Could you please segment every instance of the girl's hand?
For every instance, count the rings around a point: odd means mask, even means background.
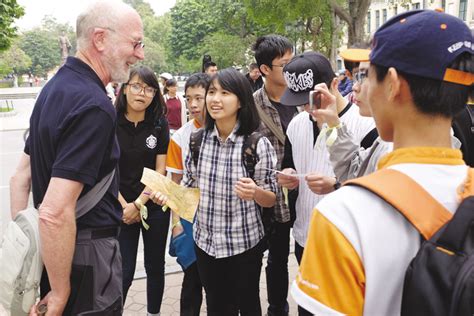
[[[150,199],[156,204],[163,206],[168,202],[168,200],[167,196],[166,196],[160,192],[156,191],[153,191],[150,195]]]
[[[184,230],[184,229],[181,223],[179,221],[172,229],[172,237],[175,237],[181,234]]]
[[[127,203],[126,207],[123,210],[123,215],[122,219],[125,224],[130,225],[136,223],[140,221],[140,213],[134,203]]]
[[[251,178],[242,178],[236,183],[235,190],[239,198],[244,199],[242,200],[252,201],[255,199],[255,195],[258,189],[258,187],[255,183]]]

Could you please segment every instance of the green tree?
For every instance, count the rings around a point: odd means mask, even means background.
[[[172,57],[177,58],[183,56],[190,60],[196,60],[201,58],[200,53],[201,44],[204,38],[209,34],[217,30],[215,14],[206,2],[194,0],[178,0],[176,4],[171,10],[171,18],[172,32],[169,41],[170,49],[171,47]]]
[[[13,22],[24,15],[24,8],[18,5],[16,0],[2,0],[0,3],[0,51],[5,51],[11,46],[12,40],[16,35],[17,27],[12,26]]]
[[[4,76],[11,73],[22,74],[27,73],[31,66],[32,62],[30,58],[18,45],[18,41],[14,41],[9,49],[5,51],[0,53],[0,76]]]
[[[208,54],[212,56],[214,62],[221,68],[226,68],[232,66],[245,66],[247,63],[246,56],[246,52],[248,49],[253,38],[248,36],[244,41],[239,36],[231,35],[221,32],[216,32],[206,37],[203,42],[202,54],[200,55]]]
[[[341,19],[346,22],[348,30],[348,47],[356,43],[362,43],[368,41],[365,31],[364,27],[368,10],[371,4],[371,0],[349,0],[345,1],[337,0],[330,0],[330,4],[336,15]]]
[[[333,48],[332,44],[334,36],[339,36],[338,32],[335,32],[333,25],[333,17],[332,10],[327,0],[296,0],[292,1],[280,0],[243,0],[247,10],[252,17],[260,24],[268,26],[275,32],[285,35],[295,43],[295,46],[300,46],[303,51],[306,47],[307,43],[311,43],[311,48],[322,52],[329,56]]]
[[[61,60],[57,37],[41,28],[36,28],[24,33],[22,37],[20,44],[21,49],[31,58],[32,63],[31,70],[36,74],[44,76],[51,70],[60,64]]]

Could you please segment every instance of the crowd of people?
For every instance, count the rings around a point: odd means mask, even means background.
[[[164,268],[166,250],[176,257],[184,273],[180,302],[181,315],[200,315],[204,289],[208,315],[261,315],[260,282],[264,251],[268,250],[265,272],[268,303],[267,315],[289,315],[288,291],[297,302],[299,315],[400,315],[405,302],[404,283],[406,269],[421,247],[418,227],[381,193],[373,193],[354,180],[368,175],[380,187],[393,186],[392,179],[402,188],[392,196],[419,205],[409,188],[426,191],[452,217],[462,199],[474,194],[472,131],[464,128],[467,116],[472,119],[474,69],[472,32],[461,20],[438,11],[421,10],[405,12],[384,23],[374,34],[370,48],[358,45],[341,53],[345,66],[343,79],[338,76],[325,56],[317,52],[305,52],[295,56],[292,43],[282,35],[261,35],[252,46],[255,59],[247,76],[232,68],[219,69],[209,56],[204,57],[202,71],[187,78],[182,97],[177,91],[177,81],[167,72],[158,76],[146,66],[130,67],[144,58],[143,23],[137,12],[122,2],[100,1],[94,3],[77,18],[77,51],[45,86],[37,99],[30,121],[30,132],[23,155],[11,180],[11,217],[27,207],[30,189],[39,212],[39,227],[44,265],[40,301],[32,308],[31,315],[39,315],[37,306],[47,305],[47,315],[120,315],[134,276],[140,233],[143,237],[148,315],[159,315],[165,285]],[[193,223],[179,217],[177,210],[166,210],[168,197],[140,183],[143,167],[152,169],[185,187],[200,189],[200,199]],[[76,202],[109,175],[113,177],[106,191],[83,216],[76,219]],[[289,280],[290,232],[294,237],[299,272],[296,280]],[[112,82],[121,82],[114,104],[108,99],[105,87]],[[397,178],[383,177],[388,170],[396,173]],[[418,208],[416,218],[428,217]],[[437,219],[438,228],[450,219]],[[165,248],[170,231],[170,249]]]

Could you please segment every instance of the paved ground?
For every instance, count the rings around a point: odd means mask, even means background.
[[[179,301],[183,272],[167,274],[165,278],[165,290],[161,310],[161,316],[172,316],[179,315]],[[130,289],[125,306],[124,315],[127,316],[136,316],[147,315],[146,304],[146,279],[136,279],[133,283]],[[262,269],[260,284],[260,294],[262,305],[262,311],[264,316],[267,308],[266,281],[264,268],[266,264],[266,259],[264,259],[264,266]],[[297,271],[297,263],[293,254],[290,254],[289,263],[290,277],[290,281],[295,279]],[[289,294],[290,315],[297,315],[297,306]],[[206,315],[206,311],[205,302],[203,302],[203,307],[201,311],[201,315]]]

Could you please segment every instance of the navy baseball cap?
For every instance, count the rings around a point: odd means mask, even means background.
[[[465,85],[470,85],[474,83],[474,74],[447,68],[459,55],[465,52],[472,54],[474,49],[473,38],[470,30],[464,22],[456,17],[436,10],[416,10],[403,13],[394,17],[381,26],[375,33],[372,42],[372,48],[370,56],[370,62],[380,66],[391,67],[408,74]]]
[[[281,104],[288,106],[297,106],[304,105],[309,103],[309,92],[313,90],[315,85],[322,82],[329,84],[336,75],[335,74],[328,59],[322,54],[315,52],[306,52],[292,58],[287,65],[283,68],[283,73],[287,86],[280,100]]]

